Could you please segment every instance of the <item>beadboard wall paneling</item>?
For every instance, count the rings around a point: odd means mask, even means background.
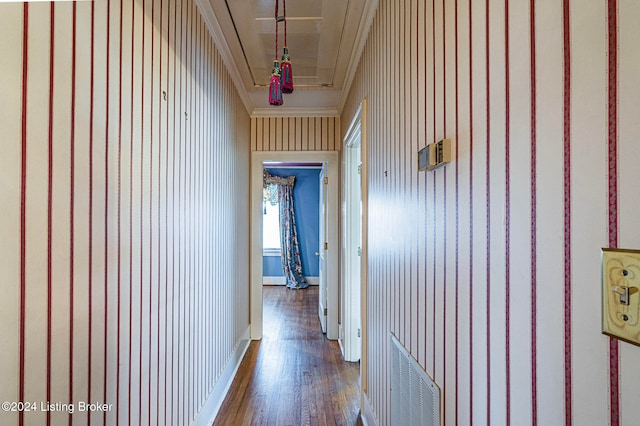
[[[251,117],[251,151],[331,151],[340,150],[341,144],[340,121],[339,117]]]
[[[514,2],[506,0],[381,0],[341,119],[350,121],[364,97],[368,105],[369,228],[367,376],[366,403],[379,424],[390,424],[389,365],[388,355],[389,334],[394,333],[443,390],[445,424],[633,424],[640,412],[633,400],[640,397],[637,373],[622,374],[622,366],[632,364],[640,354],[639,348],[600,334],[600,247],[637,247],[639,225],[637,197],[626,196],[638,181],[638,169],[632,165],[640,156],[637,101],[640,54],[632,47],[638,35],[639,6],[631,0],[545,1]],[[452,140],[453,162],[430,173],[417,172],[415,156],[420,148],[446,137]]]
[[[29,412],[0,411],[1,424],[189,424],[211,420],[199,416],[205,410],[211,416],[211,398],[249,329],[248,272],[241,254],[248,252],[248,174],[250,146],[250,120],[199,13],[192,0],[102,1],[97,2],[3,3],[0,7],[0,44],[3,52],[1,125],[4,133],[0,157],[3,215],[0,222],[2,351],[0,366],[1,401],[36,401],[37,410]],[[79,412],[79,402],[112,404],[106,412]],[[42,410],[40,403],[74,403],[76,412]]]

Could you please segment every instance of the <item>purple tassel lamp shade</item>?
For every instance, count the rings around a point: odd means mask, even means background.
[[[271,77],[270,81],[269,94],[269,104],[275,106],[279,106],[283,104],[281,82],[280,69],[278,61],[274,61],[274,68]]]
[[[283,50],[282,61],[280,65],[281,85],[282,93],[288,94],[293,92],[294,90],[292,72],[292,68],[289,55],[288,48],[284,46]]]

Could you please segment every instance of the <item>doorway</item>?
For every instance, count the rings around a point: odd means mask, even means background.
[[[339,296],[338,279],[338,225],[339,203],[338,191],[339,167],[337,151],[281,152],[275,152],[253,152],[251,159],[251,179],[250,184],[251,204],[250,225],[251,229],[250,272],[251,281],[250,286],[250,309],[251,339],[256,340],[261,339],[263,334],[263,242],[263,194],[262,176],[264,162],[303,163],[326,163],[326,175],[327,179],[326,192],[326,248],[325,253],[326,275],[326,337],[335,341],[338,337]]]
[[[271,162],[262,164],[269,182],[263,190],[263,285],[288,285],[285,274],[282,259],[283,250],[282,239],[280,196],[277,182],[293,177],[292,199],[295,213],[291,219],[295,222],[295,227],[297,239],[297,250],[300,260],[301,274],[309,285],[319,285],[319,259],[318,252],[320,236],[320,219],[319,215],[320,193],[318,186],[323,163],[292,163]]]

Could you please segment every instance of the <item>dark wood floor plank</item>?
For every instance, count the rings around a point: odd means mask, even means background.
[[[322,333],[317,315],[318,287],[312,286],[304,290],[290,290],[283,286],[264,287],[264,329],[262,341],[252,341],[213,425],[275,425],[279,426],[324,425],[352,426],[362,424],[359,415],[359,363],[348,363],[343,360],[338,343],[327,339]]]

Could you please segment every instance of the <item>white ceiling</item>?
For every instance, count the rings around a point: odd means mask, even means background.
[[[289,0],[286,5],[287,31],[287,45],[291,59],[294,81],[294,94],[283,94],[284,104],[278,107],[268,105],[268,87],[275,54],[275,0],[198,0],[198,3],[248,111],[254,116],[337,115],[342,107],[366,38],[378,1],[366,0]],[[279,23],[278,58],[282,55],[282,47],[284,43],[284,23]],[[283,0],[279,0],[279,15],[283,16]]]

